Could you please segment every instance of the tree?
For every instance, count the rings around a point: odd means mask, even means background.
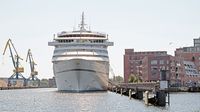
[[[123,82],[124,78],[123,80],[123,77],[119,76],[116,76],[115,79],[116,82]]]
[[[138,75],[131,74],[130,76],[129,74],[129,77],[128,82],[131,83],[135,83],[142,82],[141,76],[140,78]]]
[[[115,82],[119,82],[118,83],[124,82],[124,80],[122,76],[112,76],[114,77],[109,79],[113,81]]]

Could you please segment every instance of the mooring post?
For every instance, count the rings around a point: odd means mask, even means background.
[[[170,95],[168,90],[167,94],[168,98],[168,102],[167,102],[169,106],[170,104]]]
[[[121,97],[122,95],[123,89],[121,87]]]
[[[157,101],[158,99],[157,105],[161,106],[165,106],[166,104],[166,95],[165,91],[158,91],[156,95],[157,95],[156,98],[157,96]]]
[[[117,93],[117,88],[115,89],[116,91],[116,95]]]
[[[148,103],[149,94],[149,91],[145,91],[144,97],[145,105],[148,105],[149,101]]]
[[[137,99],[142,100],[143,98],[143,92],[141,91],[137,91],[136,96],[137,94]]]
[[[133,90],[129,89],[129,99],[131,99],[132,91]]]

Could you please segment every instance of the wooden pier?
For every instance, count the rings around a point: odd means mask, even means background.
[[[167,88],[161,88],[162,86],[160,82],[146,82],[142,83],[122,83],[116,84],[108,88],[111,91],[122,95],[127,96],[131,99],[134,98],[132,99],[144,100],[145,104],[148,105],[162,106],[166,106],[166,104],[170,105],[170,96]]]

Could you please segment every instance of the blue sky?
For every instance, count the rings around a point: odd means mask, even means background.
[[[82,11],[85,12],[86,23],[90,26],[92,31],[106,32],[109,36],[110,41],[114,41],[114,46],[109,48],[110,62],[115,74],[123,76],[123,56],[125,48],[133,48],[137,51],[163,50],[168,51],[168,53],[172,55],[175,48],[186,46],[193,46],[193,38],[198,38],[200,35],[200,13],[199,0],[117,0],[74,0],[1,0],[0,1],[0,73],[0,77],[9,77],[12,73],[13,66],[9,57],[8,51],[5,56],[2,55],[5,44],[9,37],[11,38],[19,54],[24,60],[22,64],[25,68],[24,76],[28,77],[30,72],[28,63],[25,62],[26,54],[28,49],[31,49],[36,62],[38,64],[37,69],[39,72],[39,78],[48,78],[53,76],[53,73],[51,59],[53,51],[53,47],[48,47],[48,41],[53,40],[53,34],[63,31],[69,31],[79,24]]]

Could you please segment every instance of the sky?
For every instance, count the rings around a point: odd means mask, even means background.
[[[20,63],[25,69],[24,76],[29,77],[30,72],[29,63],[25,62],[28,49],[31,49],[34,59],[37,64],[36,68],[39,73],[38,78],[49,78],[53,77],[53,72],[51,58],[52,58],[54,47],[48,46],[48,42],[53,40],[53,34],[63,31],[72,31],[74,27],[77,27],[81,19],[81,13],[85,12],[85,21],[90,27],[92,31],[104,32],[108,34],[110,41],[114,42],[114,46],[108,48],[109,51],[110,63],[115,75],[123,76],[123,61],[124,49],[130,48],[134,48],[135,51],[167,51],[169,55],[174,55],[174,51],[176,48],[193,45],[193,38],[200,38],[200,0],[97,0],[24,0],[0,0],[0,77],[10,77],[12,74],[13,67],[8,50],[4,56],[2,54],[7,40],[11,38],[18,52],[19,56],[25,59]]]

